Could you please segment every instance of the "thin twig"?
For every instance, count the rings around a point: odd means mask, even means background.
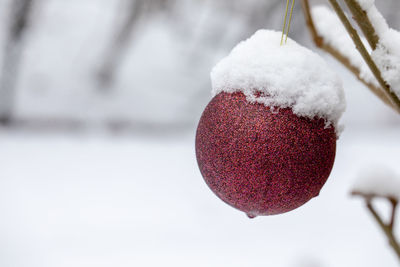
[[[303,0],[302,2],[302,6],[306,21],[306,23],[310,31],[315,44],[319,47],[321,48],[324,46],[324,42],[323,39],[318,33],[316,29],[314,21],[312,16],[310,7],[309,2],[308,0]]]
[[[384,90],[388,97],[397,108],[397,110],[400,109],[400,100],[397,96],[391,89],[390,87],[385,81],[382,77],[381,72],[373,60],[362,42],[360,37],[357,32],[352,25],[336,0],[329,0],[329,1],[348,32],[354,43],[357,49],[371,70],[377,80],[381,86]]]
[[[396,217],[396,214],[398,203],[397,199],[391,198],[390,200],[392,207],[392,209],[390,221],[389,225],[392,231],[393,231],[394,226]]]
[[[375,50],[379,42],[379,38],[371,22],[366,13],[361,7],[357,1],[353,0],[345,0],[346,3],[349,9],[352,14],[354,19],[357,23],[362,31],[365,37],[373,50]]]
[[[314,42],[316,46],[333,56],[337,60],[356,76],[358,80],[364,84],[368,88],[369,88],[372,93],[379,98],[386,104],[400,113],[400,108],[398,108],[394,105],[392,103],[383,90],[379,87],[378,87],[362,78],[359,68],[353,66],[348,58],[342,54],[336,49],[332,46],[326,43],[323,37],[319,35],[316,29],[315,24],[311,12],[309,2],[308,0],[303,0],[302,3],[303,10],[308,28],[310,32]]]
[[[371,202],[371,201],[366,200],[367,207],[368,209],[381,228],[383,230],[389,241],[389,243],[395,252],[399,259],[400,259],[400,248],[399,244],[396,239],[394,235],[393,230],[390,225],[386,225],[383,221],[382,219],[376,211]]]
[[[372,215],[378,224],[385,234],[389,241],[390,246],[392,247],[399,259],[400,259],[400,245],[396,239],[394,232],[394,225],[398,203],[398,200],[390,196],[366,193],[357,191],[353,191],[351,194],[354,196],[358,196],[363,198],[366,204],[368,210]],[[382,198],[388,200],[392,206],[390,220],[388,223],[385,223],[372,204],[372,201],[377,198]]]

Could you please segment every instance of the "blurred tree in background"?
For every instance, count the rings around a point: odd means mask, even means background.
[[[154,131],[158,129],[184,129],[194,124],[209,96],[210,87],[209,72],[213,65],[239,41],[248,37],[259,28],[281,29],[284,2],[277,0],[262,1],[216,0],[112,0],[100,3],[94,0],[65,1],[59,0],[37,0],[41,7],[32,14],[33,0],[0,0],[3,15],[0,20],[0,41],[4,47],[0,55],[2,65],[0,87],[0,118],[3,122],[12,119],[22,124],[39,122],[50,127],[56,122],[79,122],[80,126],[93,123],[120,128],[140,129]],[[296,8],[291,33],[292,38],[304,44],[311,45],[300,8]],[[393,27],[399,27],[398,9],[400,4],[398,0],[384,0],[377,3]],[[328,4],[322,0],[316,2]]]
[[[0,122],[6,123],[11,119],[14,99],[15,95],[15,89],[18,77],[19,67],[22,49],[23,49],[24,35],[25,32],[29,23],[29,18],[34,0],[16,0],[11,2],[9,7],[10,13],[8,19],[8,27],[6,30],[6,36],[3,47],[4,46],[2,67],[0,75]]]

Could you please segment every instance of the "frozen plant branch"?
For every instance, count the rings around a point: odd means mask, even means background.
[[[377,80],[393,104],[398,110],[400,107],[400,101],[397,97],[392,91],[390,87],[384,80],[382,77],[381,72],[373,60],[362,42],[360,37],[355,29],[352,25],[336,0],[329,0],[329,1],[348,32],[354,43],[357,49],[371,70]]]
[[[382,219],[376,211],[373,206],[371,202],[367,202],[367,207],[370,212],[378,223],[382,230],[383,230],[389,241],[389,243],[395,252],[399,259],[400,259],[400,247],[394,235],[393,228],[390,224],[385,224]],[[393,215],[392,213],[392,218],[394,218]]]
[[[338,60],[384,102],[400,113],[400,93],[399,88],[400,64],[400,53],[397,48],[400,43],[400,33],[390,28],[383,17],[376,8],[373,1],[362,2],[358,0],[344,0],[354,19],[363,33],[371,49],[365,46],[363,41],[339,4],[337,0],[328,0],[337,16],[332,16],[328,9],[311,10],[308,0],[303,0],[303,9],[308,27],[315,44],[330,54]],[[400,261],[400,245],[394,233],[394,228],[398,203],[400,196],[400,177],[384,169],[375,168],[364,174],[361,178],[366,178],[354,188],[352,195],[363,197],[367,208],[384,233]],[[372,202],[377,198],[383,198],[391,203],[391,214],[390,219],[387,223],[376,210]],[[342,24],[345,29],[335,27]],[[320,20],[315,19],[313,15]]]
[[[395,223],[397,207],[398,205],[398,201],[397,199],[389,198],[390,202],[391,200],[392,208],[392,214],[389,226],[390,226],[391,229],[393,229]]]
[[[316,45],[330,54],[334,57],[346,67],[378,97],[384,102],[394,109],[400,114],[400,100],[383,78],[381,72],[374,61],[366,48],[357,32],[352,25],[336,0],[329,0],[338,17],[347,31],[358,51],[378,82],[378,85],[364,79],[361,74],[361,70],[351,64],[351,59],[344,55],[337,49],[327,43],[317,30],[317,28],[310,10],[310,6],[308,0],[303,0],[303,10],[306,18],[307,24]],[[367,40],[373,44],[376,40],[375,35],[376,37],[375,31],[371,31],[373,28],[372,24],[370,23],[366,14],[359,15],[359,23],[362,24],[367,36]],[[357,7],[353,5],[352,9],[360,11],[361,7],[357,3]],[[353,0],[348,0],[348,4],[352,6]]]
[[[335,11],[338,15],[345,27],[348,31],[355,44],[357,49],[360,53],[371,70],[377,80],[386,93],[398,110],[400,107],[400,100],[398,96],[394,93],[391,87],[383,78],[381,72],[375,63],[366,49],[359,36],[357,32],[353,27],[347,17],[342,10],[336,0],[329,0]],[[375,40],[377,36],[375,33],[376,32],[367,15],[365,11],[361,10],[360,6],[356,0],[345,0],[346,3],[350,10],[353,12],[354,18],[360,26],[363,31],[367,33],[366,37],[371,45],[371,49],[376,49],[376,46],[379,39]]]
[[[374,166],[369,165],[364,168],[353,186],[352,195],[361,197],[365,202],[367,208],[386,236],[391,246],[400,260],[400,245],[395,237],[394,230],[397,209],[400,196],[400,176],[395,172],[387,167],[378,165]],[[391,211],[390,218],[386,223],[382,218],[373,205],[373,200],[379,198],[387,200],[391,205]]]
[[[381,88],[368,81],[362,77],[361,72],[359,68],[351,64],[351,61],[349,57],[343,54],[332,45],[329,44],[320,34],[317,30],[316,27],[313,16],[312,17],[310,6],[308,0],[303,0],[302,3],[303,10],[305,17],[307,26],[310,32],[314,42],[317,47],[323,50],[331,55],[356,76],[358,80],[362,82],[368,89],[385,103],[395,109],[395,107],[390,100],[382,90]]]
[[[353,0],[345,0],[346,3],[349,8],[349,9],[352,14],[355,21],[356,21],[363,33],[372,49],[374,50],[376,49],[379,42],[379,38],[373,26],[366,13],[361,7],[357,1]]]
[[[394,234],[394,226],[397,208],[398,204],[398,200],[390,196],[384,196],[372,194],[368,194],[356,191],[352,191],[352,195],[361,197],[364,199],[366,206],[368,210],[374,218],[388,239],[390,245],[393,249],[400,261],[400,246]],[[387,223],[385,223],[381,216],[378,213],[372,203],[372,200],[376,198],[384,198],[388,200],[391,204],[391,212],[390,221]]]

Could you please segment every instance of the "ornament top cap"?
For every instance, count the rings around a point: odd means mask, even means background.
[[[327,127],[333,125],[339,134],[340,128],[338,122],[346,107],[343,86],[339,76],[330,69],[328,65],[319,55],[304,47],[289,38],[286,45],[280,46],[282,32],[267,30],[259,30],[253,36],[237,45],[228,56],[223,59],[212,69],[211,77],[214,96],[222,92],[232,93],[237,92],[243,92],[246,96],[248,101],[261,103],[272,108],[291,108],[296,115],[312,119],[321,118],[325,120]]]

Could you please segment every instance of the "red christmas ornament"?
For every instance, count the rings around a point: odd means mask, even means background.
[[[199,122],[196,138],[196,154],[200,170],[206,182],[213,192],[226,203],[246,213],[251,217],[262,215],[273,215],[287,212],[297,208],[318,195],[322,187],[325,183],[332,169],[335,157],[337,135],[333,126],[327,128],[324,119],[310,119],[295,115],[290,108],[280,109],[272,109],[262,104],[249,102],[243,93],[228,93],[222,92],[215,96],[207,106]]]

